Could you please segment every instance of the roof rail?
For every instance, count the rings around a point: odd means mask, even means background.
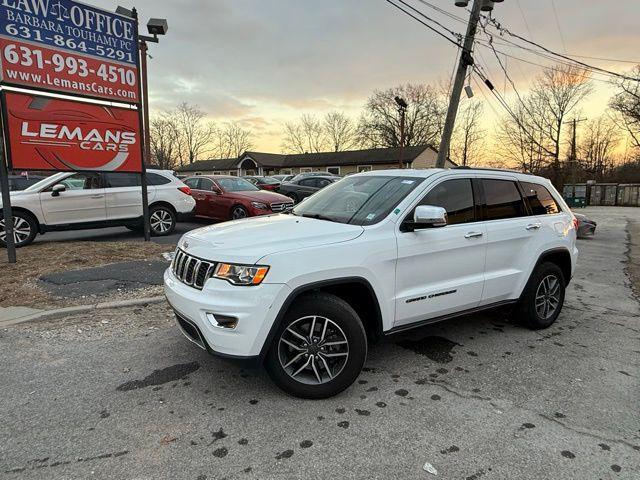
[[[451,169],[473,170],[492,171],[517,173],[526,173],[519,170],[513,169],[500,168],[482,167],[459,166],[451,167]]]

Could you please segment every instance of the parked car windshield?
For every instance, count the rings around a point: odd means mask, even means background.
[[[294,215],[315,218],[337,222],[358,225],[372,225],[382,220],[410,193],[425,179],[414,177],[369,176],[351,176],[334,183],[321,190],[297,206],[292,211]]]
[[[52,180],[57,179],[62,179],[69,175],[65,172],[61,172],[45,178],[25,189],[25,191],[37,191],[41,190],[44,186],[48,185]],[[52,185],[56,183],[55,181]]]
[[[262,184],[273,185],[281,183],[275,178],[271,177],[260,177],[256,179],[258,180],[258,182]]]
[[[251,191],[256,191],[261,190],[255,186],[251,183],[244,179],[240,178],[220,178],[215,180],[222,189],[228,192]]]

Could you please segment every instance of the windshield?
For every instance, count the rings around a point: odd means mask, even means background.
[[[271,177],[262,177],[257,179],[260,184],[263,184],[272,185],[281,183],[275,178]]]
[[[253,191],[257,191],[260,189],[255,186],[246,180],[241,178],[220,178],[215,180],[222,189],[228,192]]]
[[[348,177],[330,185],[313,195],[293,209],[293,215],[315,218],[337,222],[358,225],[372,225],[382,220],[411,192],[425,179],[413,177],[367,176]]]
[[[69,174],[65,172],[61,172],[53,175],[49,177],[45,178],[25,189],[25,191],[38,191],[48,185],[52,180],[57,179],[62,179],[69,175]]]

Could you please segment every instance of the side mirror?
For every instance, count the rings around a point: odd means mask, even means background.
[[[66,185],[62,184],[57,184],[53,186],[51,196],[54,197],[59,197],[62,192],[66,191]]]
[[[444,208],[436,206],[425,205],[421,205],[415,208],[413,220],[407,225],[410,231],[427,228],[435,228],[447,226],[447,214]]]
[[[217,186],[213,186],[211,189],[211,190],[214,194],[218,195],[222,194],[222,192]]]

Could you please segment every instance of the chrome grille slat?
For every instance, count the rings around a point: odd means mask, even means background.
[[[213,275],[216,263],[198,258],[190,255],[182,250],[178,249],[175,255],[173,267],[173,272],[177,279],[184,284],[197,289],[202,289],[207,280]]]
[[[270,205],[272,212],[277,213],[284,211],[289,208],[293,207],[293,203],[291,202],[284,202],[280,203],[273,203]]]

